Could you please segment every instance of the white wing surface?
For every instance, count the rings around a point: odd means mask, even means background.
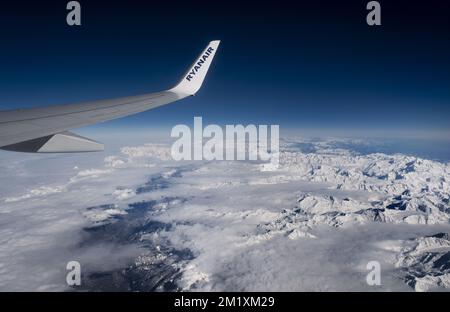
[[[66,105],[61,105],[4,111],[0,111],[0,149],[13,151],[49,153],[62,152],[86,152],[103,150],[102,144],[67,131],[68,130],[131,115],[151,109],[194,95],[200,88],[219,45],[220,41],[211,41],[177,85],[171,89],[159,92],[127,97]]]

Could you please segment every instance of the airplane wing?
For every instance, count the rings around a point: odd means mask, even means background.
[[[159,92],[127,97],[66,105],[61,105],[4,111],[0,111],[0,149],[23,152],[55,153],[62,152],[80,152],[99,151],[103,150],[103,144],[77,135],[70,132],[68,130],[134,114],[151,109],[194,95],[200,88],[219,45],[220,41],[211,41],[203,51],[177,85],[171,89]]]

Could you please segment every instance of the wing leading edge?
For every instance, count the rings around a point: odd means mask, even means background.
[[[201,86],[219,45],[220,41],[211,41],[203,51],[177,85],[171,89],[159,92],[127,97],[66,105],[57,105],[44,107],[4,111],[0,111],[0,149],[24,152],[53,153],[58,152],[83,152],[104,150],[102,144],[66,131],[72,129],[131,115],[161,106],[196,94]]]

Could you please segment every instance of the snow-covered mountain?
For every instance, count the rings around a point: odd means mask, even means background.
[[[119,153],[110,153],[95,163],[57,157],[47,163],[53,167],[58,166],[71,174],[64,176],[45,176],[43,171],[30,172],[29,161],[6,163],[0,170],[6,173],[21,172],[28,186],[2,194],[1,203],[0,289],[66,289],[64,271],[54,269],[69,256],[80,260],[85,271],[84,289],[127,290],[374,290],[409,290],[424,291],[450,288],[449,277],[450,164],[401,154],[361,153],[352,148],[355,144],[370,144],[364,141],[328,139],[324,140],[308,140],[296,138],[282,141],[279,166],[252,161],[204,161],[176,162],[170,158],[170,146],[166,144],[151,144],[123,147]],[[374,287],[366,284],[366,263],[376,260],[382,265],[382,285]],[[43,280],[30,279],[35,269],[43,271]],[[1,183],[19,178],[5,173]]]
[[[360,155],[347,150],[342,150],[331,148],[323,144],[317,144],[315,153],[305,153],[289,151],[299,143],[291,144],[287,143],[280,157],[281,167],[278,172],[284,172],[288,175],[294,175],[306,181],[327,183],[330,190],[335,190],[335,195],[330,195],[307,193],[301,193],[298,198],[298,206],[304,213],[309,214],[309,223],[315,223],[314,217],[322,216],[318,222],[336,226],[354,222],[366,222],[370,221],[396,223],[421,224],[448,224],[450,219],[450,165],[442,163],[399,154],[395,155],[377,154]],[[358,191],[366,193],[368,197],[361,201],[357,196],[345,196],[349,192],[357,193]]]

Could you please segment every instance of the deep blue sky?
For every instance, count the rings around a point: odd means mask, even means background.
[[[382,27],[369,27],[366,23],[366,1],[309,1],[305,3],[252,1],[224,1],[213,3],[202,1],[176,3],[168,1],[108,1],[82,0],[82,27],[68,27],[65,22],[67,1],[36,1],[18,4],[2,4],[0,11],[0,105],[1,109],[64,103],[137,94],[165,89],[177,82],[188,66],[210,40],[221,39],[222,44],[202,90],[195,97],[131,117],[107,123],[100,127],[173,125],[192,121],[192,116],[203,116],[206,123],[278,123],[283,127],[310,128],[353,128],[449,129],[450,103],[450,4],[445,1],[380,1],[382,8]]]

